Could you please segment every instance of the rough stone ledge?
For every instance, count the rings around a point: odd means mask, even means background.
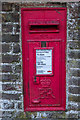
[[[72,118],[70,119],[74,118],[77,118],[78,120],[78,113],[80,112],[72,110],[67,112],[66,113],[67,118]]]
[[[24,3],[29,2],[33,2],[31,3],[38,2],[40,3],[43,2],[43,0],[1,0],[1,2],[8,2],[12,3],[17,2],[17,3],[20,2]],[[75,1],[77,5],[77,2],[79,2],[79,0],[54,0],[54,2],[61,2],[65,3],[63,2],[72,2],[74,4]],[[45,3],[46,2],[53,2],[52,0],[44,0]],[[68,4],[69,4],[70,3],[68,3]]]

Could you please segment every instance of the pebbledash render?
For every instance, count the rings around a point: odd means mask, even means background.
[[[0,43],[2,47],[2,49],[0,52],[0,78],[0,91],[2,94],[0,98],[0,117],[2,120],[21,119],[34,119],[38,120],[39,118],[42,120],[48,120],[53,119],[51,120],[58,119],[69,119],[78,120],[80,117],[80,86],[80,37],[80,3],[78,0],[65,2],[61,1],[61,2],[56,0],[55,2],[51,0],[39,1],[33,0],[35,1],[24,0],[23,2],[19,1],[12,1],[14,0],[8,1],[4,1],[4,0],[0,2],[0,6],[2,9],[0,8],[0,16],[2,17],[2,21],[0,18],[0,29],[1,33],[0,34]],[[64,111],[44,111],[28,112],[24,112],[23,93],[24,95],[23,86],[23,80],[22,59],[22,45],[21,26],[21,8],[36,8],[35,7],[40,8],[45,7],[51,8],[58,7],[66,7],[67,9],[67,33],[66,52],[66,110]],[[1,26],[2,28],[2,32],[1,30]]]

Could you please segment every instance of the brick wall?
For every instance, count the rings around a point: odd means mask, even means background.
[[[20,29],[20,18],[19,5],[15,3],[2,3],[2,64],[1,62],[2,68],[2,87],[3,91],[2,98],[1,104],[2,103],[3,114],[3,118],[11,118],[16,116],[16,114],[23,110],[23,102],[22,83],[22,73],[21,66],[22,62],[21,55],[21,46]]]
[[[79,118],[80,117],[79,113],[80,109],[79,100],[80,102],[80,86],[79,88],[80,82],[80,38],[79,40],[80,35],[79,33],[80,25],[79,20],[80,22],[80,4],[78,3],[63,3],[43,2],[27,2],[19,3],[11,2],[13,3],[6,2],[2,2],[2,10],[0,13],[1,15],[2,13],[2,44],[1,42],[2,48],[2,61],[0,64],[2,67],[2,99],[0,99],[0,103],[1,103],[0,107],[0,111],[2,110],[3,112],[1,118],[2,116],[3,120],[11,118],[38,118],[36,119],[43,118],[41,119],[46,118],[50,119],[57,118],[74,118],[75,120]],[[20,23],[21,19],[20,20],[21,15],[20,10],[21,7],[57,7],[55,6],[62,7],[67,7],[67,40],[66,59],[66,105],[66,111],[56,111],[30,112],[26,112],[26,115],[23,111],[23,87],[22,68],[22,55],[21,50],[22,52],[21,41],[21,27]],[[1,76],[1,72],[0,70],[0,74]]]
[[[79,118],[79,112],[80,108],[79,104],[80,98],[80,86],[79,88],[80,82],[79,83],[80,77],[80,64],[79,66],[80,62],[80,40],[78,35],[79,27],[79,8],[80,10],[79,5],[79,3],[69,3],[67,4],[68,10],[68,14],[67,18],[68,18],[67,24],[68,22],[67,31],[68,35],[67,40],[67,79],[66,79],[68,83],[68,106],[67,110],[68,109],[67,113],[68,117]]]

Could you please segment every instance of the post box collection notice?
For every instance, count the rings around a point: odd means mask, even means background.
[[[45,75],[49,74],[52,74],[52,49],[36,49],[36,74],[40,75],[41,74],[47,74]]]

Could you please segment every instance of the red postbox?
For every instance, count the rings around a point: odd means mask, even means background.
[[[27,111],[36,111],[65,110],[66,102],[66,56],[65,51],[66,53],[66,8],[22,8],[21,11],[21,16],[22,36],[22,48],[23,68],[23,78],[24,98],[24,110]]]

